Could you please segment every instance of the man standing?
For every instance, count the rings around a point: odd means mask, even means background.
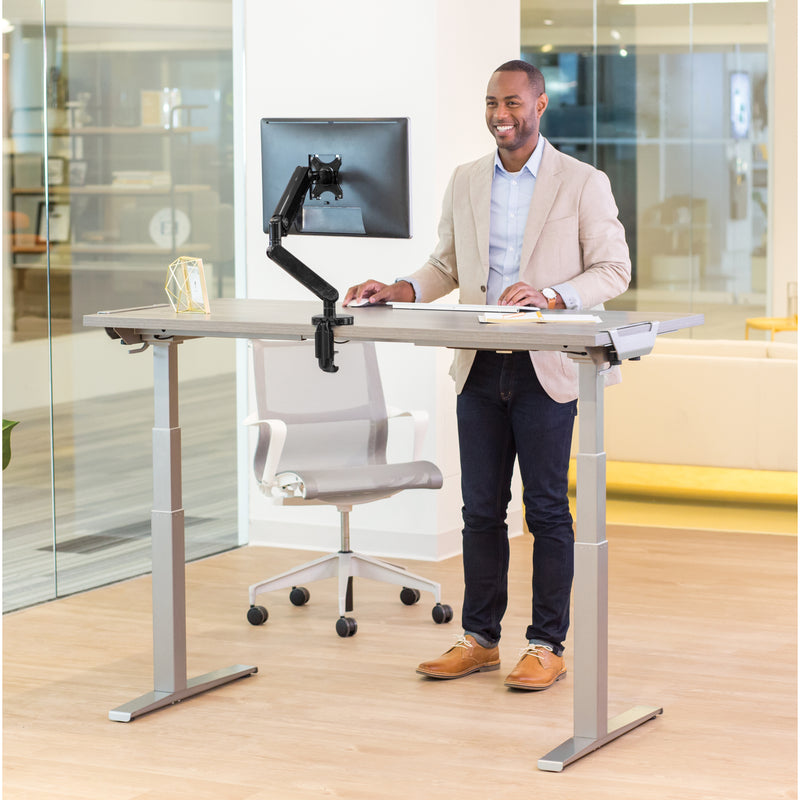
[[[552,309],[589,309],[623,292],[630,282],[630,260],[624,233],[607,176],[594,168],[558,152],[539,133],[540,118],[549,104],[541,71],[517,59],[501,65],[491,76],[486,93],[486,123],[498,146],[494,153],[455,169],[445,193],[437,247],[425,265],[407,278],[388,285],[372,279],[350,288],[343,300],[429,302],[458,288],[461,302],[471,304],[526,305]],[[554,351],[504,352],[457,350],[451,371],[456,384],[463,508],[463,558],[465,585],[462,619],[464,634],[439,658],[420,664],[417,671],[432,678],[453,679],[479,671],[498,669],[501,621],[506,609],[509,550],[506,519],[514,461],[519,459],[527,524],[534,538],[531,622],[519,662],[504,683],[511,688],[545,690],[567,673],[562,651],[569,624],[569,605],[573,574],[573,526],[567,498],[569,457],[578,392],[577,367],[564,354]]]

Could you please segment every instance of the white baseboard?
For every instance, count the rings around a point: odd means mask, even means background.
[[[391,532],[380,530],[359,529],[351,531],[351,545],[353,550],[368,555],[384,558],[398,558],[427,561],[439,561],[459,555],[461,551],[461,529],[454,529],[436,534],[417,534],[404,531]],[[249,523],[249,545],[277,547],[326,553],[336,551],[339,546],[339,528],[330,525],[251,519]],[[520,536],[523,530],[521,510],[509,514],[509,537]]]

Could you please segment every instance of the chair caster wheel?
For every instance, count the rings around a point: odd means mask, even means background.
[[[436,624],[441,624],[449,622],[453,619],[453,612],[452,607],[446,604],[437,603],[432,610],[432,618]]]
[[[310,593],[305,587],[293,587],[290,593],[289,599],[294,606],[301,606],[308,602],[310,598]]]
[[[413,605],[419,601],[421,595],[418,589],[405,587],[401,590],[400,597],[401,602],[406,605]]]
[[[357,631],[357,623],[355,619],[350,617],[340,617],[336,623],[336,631],[339,636],[345,638],[353,636]]]
[[[249,607],[247,614],[247,619],[250,624],[257,626],[262,624],[268,620],[268,612],[266,608],[262,606],[254,606]]]

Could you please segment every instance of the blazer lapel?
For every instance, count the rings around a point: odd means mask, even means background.
[[[470,200],[476,232],[478,251],[480,262],[488,277],[489,263],[490,214],[491,204],[491,190],[494,167],[494,153],[477,163],[476,168],[471,175],[469,184]]]
[[[533,196],[528,215],[522,244],[520,262],[520,273],[521,277],[532,256],[533,251],[556,196],[561,182],[559,175],[560,168],[558,156],[558,152],[545,139],[545,147],[536,180]]]

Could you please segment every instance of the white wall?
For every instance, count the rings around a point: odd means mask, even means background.
[[[769,297],[768,314],[772,316],[784,316],[787,312],[787,284],[798,279],[799,231],[798,224],[798,61],[797,46],[800,22],[796,0],[776,0],[772,8],[772,36],[769,107],[770,152],[779,168],[770,171],[769,253],[768,284]]]
[[[346,288],[370,276],[387,282],[416,269],[433,249],[441,199],[449,174],[456,165],[490,151],[493,145],[483,119],[485,88],[493,68],[519,55],[520,0],[498,0],[490,8],[477,0],[414,0],[390,5],[367,0],[343,0],[334,5],[318,0],[282,5],[245,0],[246,122],[246,263],[248,294],[252,297],[310,299],[308,292],[265,258],[266,238],[261,229],[259,119],[264,116],[407,116],[411,125],[413,236],[411,240],[364,240],[295,237],[284,242],[291,251],[344,293]],[[423,456],[437,462],[446,477],[442,491],[409,493],[353,510],[353,548],[374,553],[434,559],[460,552],[461,506],[454,412],[455,393],[447,373],[450,357],[445,351],[386,344],[379,348],[387,400],[391,405],[428,409],[432,420]],[[251,483],[250,506],[250,542],[329,550],[339,541],[336,510],[281,508],[270,506]]]

